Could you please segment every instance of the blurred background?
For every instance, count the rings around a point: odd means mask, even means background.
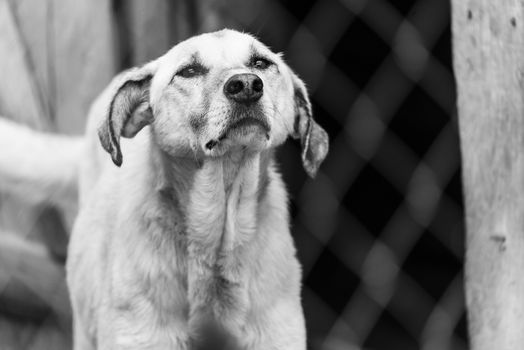
[[[215,0],[79,0],[72,2],[49,0],[0,0],[0,114],[40,130],[69,134],[82,134],[89,104],[116,72],[158,56],[179,41],[195,34],[227,27],[253,33],[275,51],[283,52],[288,63],[308,85],[317,121],[329,132],[331,150],[315,181],[307,178],[301,166],[298,143],[289,140],[277,155],[291,196],[292,230],[303,269],[303,298],[310,349],[467,349],[462,270],[464,237],[459,148],[455,104],[455,89],[451,63],[450,7],[448,1],[436,0]],[[71,323],[63,265],[66,258],[67,235],[75,208],[58,208],[46,203],[29,203],[27,199],[0,194],[0,349],[71,349]]]

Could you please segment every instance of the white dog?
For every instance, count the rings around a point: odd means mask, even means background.
[[[196,36],[175,46],[163,56],[141,67],[132,69],[117,76],[92,106],[80,162],[80,207],[71,238],[67,266],[68,279],[74,315],[74,349],[200,349],[205,347],[276,350],[305,349],[306,341],[304,318],[300,300],[301,272],[290,233],[286,192],[274,160],[274,149],[290,136],[301,139],[303,166],[312,177],[328,151],[328,134],[313,120],[305,86],[278,55],[249,35],[229,30]]]

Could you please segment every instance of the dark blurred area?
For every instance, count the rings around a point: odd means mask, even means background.
[[[330,152],[315,180],[308,179],[301,165],[298,144],[289,140],[277,155],[291,197],[292,229],[304,275],[303,299],[310,349],[467,349],[462,269],[464,241],[460,164],[455,105],[455,88],[451,62],[450,3],[439,0],[312,0],[156,1],[139,3],[113,0],[109,9],[115,33],[115,71],[139,64],[159,55],[180,40],[197,33],[227,27],[253,33],[275,51],[283,52],[286,60],[308,86],[316,119],[330,134]],[[78,122],[64,128],[55,120],[55,130],[78,134],[83,128],[81,116]],[[160,33],[146,42],[140,42],[140,34]],[[26,335],[27,349],[45,349],[31,344],[31,337]],[[14,317],[9,308],[3,307],[9,319]],[[141,11],[148,12],[140,23]],[[37,324],[32,334],[39,334]]]
[[[253,32],[276,51],[282,51],[290,64],[308,85],[317,121],[328,130],[331,140],[330,152],[316,180],[307,179],[301,167],[298,146],[290,141],[279,153],[280,164],[292,198],[293,232],[304,269],[304,286],[303,297],[311,349],[467,349],[463,293],[463,227],[460,164],[455,105],[455,90],[451,64],[450,8],[448,2],[439,0],[397,1],[308,0],[299,2],[287,1],[240,2],[222,9],[231,26]]]

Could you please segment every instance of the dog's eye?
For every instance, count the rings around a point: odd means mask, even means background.
[[[196,76],[205,74],[207,72],[206,68],[199,64],[192,64],[187,66],[186,66],[181,69],[177,71],[176,76],[179,76],[185,78],[191,78]]]
[[[259,57],[257,57],[251,60],[250,66],[256,69],[264,70],[266,69],[274,63],[265,58]]]

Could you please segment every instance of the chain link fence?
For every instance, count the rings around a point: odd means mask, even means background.
[[[288,63],[305,81],[311,94],[316,119],[329,133],[331,140],[330,152],[316,179],[308,179],[301,168],[298,143],[288,142],[278,153],[279,163],[291,196],[292,228],[304,274],[303,297],[310,349],[467,349],[462,268],[464,235],[454,82],[451,61],[450,4],[441,0],[306,0],[299,2],[279,0],[200,1],[202,2],[181,1],[165,10],[170,30],[164,40],[167,46],[196,32],[228,27],[251,32],[275,50],[283,52]],[[52,310],[36,321],[13,316],[8,307],[3,307],[5,318],[0,317],[0,337],[10,337],[6,344],[18,344],[11,348],[44,349],[51,343],[57,349],[70,347],[69,329]],[[126,10],[124,1],[114,1],[113,11],[119,27],[120,52],[119,69],[136,63],[131,57],[134,48],[122,39],[133,31],[134,22],[117,20]],[[6,304],[5,292],[9,281],[0,285],[0,301]],[[170,23],[171,18],[188,22],[183,24]],[[150,58],[140,52],[138,61]],[[49,343],[40,339],[54,337]]]
[[[297,144],[289,144],[280,153],[281,167],[292,196],[293,230],[304,272],[304,303],[311,349],[467,349],[462,269],[464,236],[460,174],[460,162],[455,105],[455,90],[451,64],[450,8],[447,1],[435,0],[406,1],[366,0],[318,0],[295,3],[287,1],[227,2],[220,9],[232,26],[253,32],[278,51],[283,51],[289,63],[306,82],[313,100],[316,118],[328,131],[331,137],[331,149],[319,175],[314,181],[305,178],[299,163]]]

